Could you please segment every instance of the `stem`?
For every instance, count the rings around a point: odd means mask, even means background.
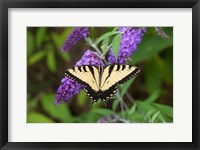
[[[88,44],[89,45],[96,50],[99,54],[100,56],[102,54],[100,50],[98,49],[97,45],[93,42],[92,41],[90,38],[85,38],[85,40]]]
[[[121,95],[120,96],[120,91],[118,89],[117,93],[118,99],[120,99],[123,103],[124,108],[128,111],[129,111],[129,109],[126,103],[124,103],[124,101]]]
[[[92,47],[99,53],[99,55],[103,54],[101,52],[96,45],[96,44],[93,43],[91,46]]]
[[[116,93],[119,100],[121,109],[122,117],[124,119],[125,119],[124,110],[123,106],[124,108],[123,104],[123,100],[119,93],[119,91],[116,92],[118,93]]]
[[[123,104],[123,103],[120,99],[120,104],[122,116],[123,119],[125,119],[124,111]]]
[[[89,45],[97,51],[101,58],[107,66],[108,62],[101,56],[103,56],[102,52],[98,49],[97,45],[90,40],[91,39],[85,38],[85,40],[88,44]]]
[[[135,102],[135,100],[128,91],[125,93],[125,94],[130,101],[134,104]]]
[[[103,59],[105,55],[112,46],[112,44],[110,44],[106,49],[102,55],[101,56]]]
[[[129,109],[126,103],[123,102],[124,108],[128,110],[129,112]]]

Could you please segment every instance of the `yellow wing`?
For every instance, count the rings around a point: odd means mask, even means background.
[[[68,77],[82,85],[85,86],[86,90],[86,91],[90,89],[90,88],[94,91],[96,92],[99,91],[99,76],[98,69],[96,67],[92,66],[83,66],[75,67],[77,66],[73,67],[75,68],[69,69],[65,72],[66,77]]]
[[[112,86],[112,89],[114,89],[113,87],[115,87],[115,89],[118,84],[121,84],[125,82],[138,74],[140,70],[137,67],[129,65],[110,65],[105,68],[102,74],[100,89],[101,91],[105,91],[110,89]],[[114,92],[112,91],[108,92],[110,93]]]

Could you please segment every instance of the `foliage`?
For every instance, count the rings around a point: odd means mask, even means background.
[[[112,47],[115,58],[118,59],[119,48],[120,44],[121,36],[118,31],[118,27],[112,28],[99,28],[95,27],[91,28],[89,37],[80,41],[66,53],[60,51],[67,36],[72,32],[73,28],[31,27],[27,27],[27,66],[28,70],[27,77],[28,88],[27,99],[27,123],[68,123],[72,122],[76,123],[107,122],[140,123],[158,123],[173,122],[173,27],[168,27],[162,28],[162,32],[166,35],[167,38],[163,38],[154,27],[147,27],[143,38],[136,51],[127,62],[129,64],[133,64],[141,68],[141,72],[138,76],[119,86],[119,94],[114,96],[108,103],[108,107],[105,107],[104,104],[99,101],[91,107],[91,102],[88,98],[85,92],[82,91],[73,98],[67,102],[59,105],[54,105],[55,92],[60,84],[60,80],[64,77],[64,73],[67,68],[73,67],[75,63],[79,60],[84,52],[88,49],[90,49],[101,53],[103,58],[108,59],[109,51]],[[99,121],[102,117],[104,120]]]

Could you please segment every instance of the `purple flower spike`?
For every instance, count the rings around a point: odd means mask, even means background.
[[[100,65],[104,65],[103,61],[102,60],[97,52],[94,52],[90,50],[87,50],[82,57],[82,59],[77,62],[76,65],[76,66],[89,65],[99,66]]]
[[[65,102],[72,97],[79,93],[79,92],[82,87],[82,86],[78,84],[70,79],[66,77],[65,77],[61,80],[62,84],[59,87],[57,91],[55,99],[54,104],[58,104],[62,103],[62,100],[66,101]]]
[[[64,52],[65,52],[69,50],[73,46],[80,40],[86,37],[90,34],[88,28],[86,27],[78,27],[74,28],[74,29],[71,34],[69,34],[62,48],[60,49]]]
[[[64,77],[61,81],[62,84],[59,87],[56,94],[54,103],[57,104],[63,103],[61,102],[63,101],[67,101],[74,96],[79,93],[82,88],[83,90],[83,86],[66,77]],[[102,60],[99,56],[98,53],[94,52],[90,50],[87,50],[82,57],[76,64],[76,66],[89,65],[99,66],[100,65],[104,65],[103,61]]]
[[[119,30],[122,34],[118,56],[118,62],[116,62],[116,60],[113,52],[111,48],[111,50],[109,54],[108,61],[111,63],[116,63],[122,64],[126,63],[126,62],[132,55],[137,49],[137,47],[140,43],[144,34],[144,33],[146,30],[146,28],[142,28],[136,29],[129,27],[120,27]]]

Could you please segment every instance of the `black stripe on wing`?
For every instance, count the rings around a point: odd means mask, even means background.
[[[110,77],[111,73],[113,70],[115,65],[111,65],[109,68],[108,75],[105,80],[105,81]]]
[[[88,66],[89,69],[92,74],[92,75],[95,80],[95,82],[97,82],[94,74],[94,70],[92,66]]]

